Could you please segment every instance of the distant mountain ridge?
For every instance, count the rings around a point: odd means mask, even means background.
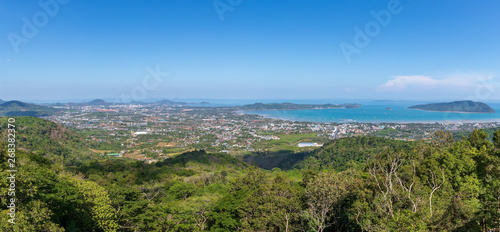
[[[257,103],[244,105],[238,108],[245,110],[290,110],[313,109],[326,109],[349,108],[358,108],[362,105],[358,104],[297,104],[285,102],[286,103],[267,103],[269,104],[261,103]]]
[[[109,102],[105,100],[101,99],[96,99],[89,102],[77,103],[68,103],[66,104],[75,105],[98,106],[107,106],[119,104],[132,104],[151,105],[155,104],[160,105],[187,105],[191,103],[182,102],[178,102],[164,99],[165,100],[161,100],[154,102],[150,102],[132,101],[129,103],[121,103]],[[59,104],[64,105],[64,104],[59,103]]]
[[[49,104],[52,106],[87,106],[104,107],[108,107],[114,105],[132,104],[139,105],[152,105],[175,106],[184,106],[200,104],[198,105],[204,105],[211,104],[208,102],[198,102],[200,103],[192,102],[183,102],[168,100],[167,99],[159,100],[152,102],[135,101],[125,102],[121,102],[109,101],[102,99],[95,99],[91,101],[79,102],[72,102],[60,103],[62,102],[54,103]],[[0,103],[1,105],[1,101],[0,99]]]
[[[163,100],[155,102],[156,104],[169,105],[186,105],[190,103],[183,102],[179,102],[168,100]]]
[[[0,104],[0,116],[12,117],[13,116],[28,116],[39,117],[50,116],[57,110],[51,107],[43,106],[14,100],[6,102]]]
[[[496,111],[485,103],[466,100],[468,101],[457,101],[445,103],[433,103],[422,105],[416,105],[408,107],[410,109],[415,109],[427,111],[451,112],[474,113],[495,113]]]
[[[28,103],[20,102],[22,101],[13,100],[11,101],[5,102],[0,105],[0,106],[7,107],[11,107],[16,106],[25,107],[29,105]]]

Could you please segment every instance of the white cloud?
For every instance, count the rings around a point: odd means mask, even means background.
[[[378,86],[377,90],[384,92],[398,92],[412,90],[437,90],[441,91],[458,90],[458,91],[465,90],[471,90],[480,85],[485,86],[489,88],[493,87],[492,79],[495,77],[489,74],[469,73],[456,73],[454,74],[446,75],[442,78],[437,78],[430,76],[419,75],[405,76],[395,76],[384,84]]]

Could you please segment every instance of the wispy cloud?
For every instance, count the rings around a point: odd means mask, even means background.
[[[492,74],[471,73],[456,73],[452,74],[446,75],[440,78],[429,76],[421,75],[399,76],[395,76],[390,80],[383,84],[378,86],[377,90],[383,92],[400,92],[410,90],[453,90],[468,90],[476,88],[479,85],[486,86],[484,85],[493,86],[492,80],[495,78]]]

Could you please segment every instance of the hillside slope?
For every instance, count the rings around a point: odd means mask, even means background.
[[[312,153],[308,155],[301,161],[294,165],[295,168],[313,168],[317,169],[332,168],[338,170],[344,170],[349,167],[363,165],[371,157],[387,150],[410,150],[417,144],[414,142],[402,141],[376,137],[348,137],[334,140],[326,144]]]
[[[15,189],[8,193],[10,182],[7,176],[12,176],[7,167],[7,144],[0,142],[0,173],[2,177],[0,181],[0,202],[1,212],[0,231],[115,231],[119,226],[116,219],[116,211],[111,205],[109,195],[103,187],[89,180],[82,178],[82,175],[69,172],[59,163],[55,163],[50,159],[21,150],[16,151],[17,172],[15,172]],[[15,225],[7,221],[13,219],[7,214],[13,198],[15,202]]]
[[[78,134],[71,130],[63,126],[47,120],[34,117],[15,117],[16,121],[13,123],[16,127],[16,147],[41,155],[51,157],[59,157],[64,159],[64,162],[69,162],[75,159],[87,158],[91,153],[83,138]],[[2,138],[6,136],[7,132],[7,118],[5,117],[0,118],[0,134]]]
[[[28,116],[39,117],[50,116],[57,110],[51,107],[32,104],[19,101],[7,101],[9,102],[0,103],[0,116],[10,116],[8,117],[17,116]]]

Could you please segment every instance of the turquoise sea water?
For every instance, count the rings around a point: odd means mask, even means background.
[[[273,110],[251,111],[244,111],[244,113],[251,114],[255,114],[270,118],[276,118],[295,121],[326,122],[399,122],[470,122],[493,121],[500,121],[500,103],[487,103],[498,113],[461,113],[439,112],[432,112],[408,109],[407,107],[417,104],[423,104],[418,102],[358,102],[362,104],[361,108],[349,109],[324,109],[302,110]],[[386,108],[392,108],[388,111]]]

